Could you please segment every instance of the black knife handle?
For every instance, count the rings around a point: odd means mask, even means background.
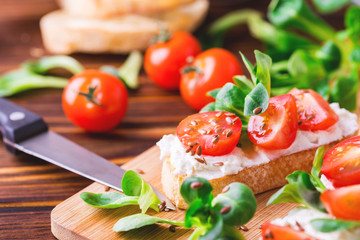
[[[32,112],[31,112],[20,107],[3,98],[0,98],[0,125],[2,133],[4,139],[11,142],[16,143],[23,141],[32,136],[47,130],[48,128],[46,124],[41,117]],[[16,153],[15,149],[14,149],[5,142],[6,147],[11,153]]]

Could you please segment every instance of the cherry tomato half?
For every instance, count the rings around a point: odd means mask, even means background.
[[[353,220],[360,221],[360,185],[353,185],[332,190],[328,190],[322,193],[320,197],[321,202],[322,202],[326,209],[329,213],[337,218],[347,220]]]
[[[317,239],[313,237],[302,231],[299,231],[292,228],[288,226],[281,226],[273,224],[269,223],[271,222],[267,222],[262,225],[262,239],[265,240],[315,240]]]
[[[335,187],[347,186],[349,185],[360,184],[360,136],[356,136],[343,141],[338,144],[330,149],[324,156],[323,161],[323,165],[321,171]]]
[[[286,95],[282,95],[270,98],[268,107],[266,111],[258,115],[251,116],[248,125],[248,134],[251,141],[257,145],[267,149],[273,150],[278,149],[284,149],[289,147],[294,141],[296,137],[297,131],[297,112],[295,100],[293,96],[289,94],[284,94]]]
[[[191,115],[181,121],[177,128],[177,136],[184,146],[187,152],[207,155],[216,156],[224,155],[229,153],[234,149],[238,142],[241,134],[242,124],[240,119],[235,114],[221,111],[214,111],[212,112],[204,112]]]
[[[188,57],[194,57],[201,52],[201,47],[196,38],[189,33],[179,31],[172,34],[169,40],[165,41],[160,41],[151,46],[146,50],[144,58],[144,67],[147,74],[157,85],[165,89],[170,90],[178,89],[181,77],[180,72],[181,68],[185,65]]]
[[[298,120],[299,129],[304,130],[310,131],[325,130],[336,123],[338,120],[338,116],[330,106],[328,102],[324,99],[316,92],[310,89],[301,90],[294,88],[288,93],[295,97],[297,107],[298,111]]]
[[[86,130],[94,132],[100,132],[107,131],[115,127],[123,118],[126,112],[128,103],[128,96],[126,88],[122,82],[112,75],[96,70],[87,70],[73,76],[70,80],[63,92],[62,99],[62,103],[63,109],[67,117],[76,125]]]
[[[207,104],[215,100],[211,97],[207,96],[206,93],[216,88],[220,88],[228,82],[233,82],[233,77],[236,75],[242,75],[242,68],[237,58],[233,54],[226,50],[219,48],[214,48],[205,51],[198,55],[190,65],[183,68],[183,72],[180,83],[180,92],[182,97],[188,105],[197,110],[199,110]]]

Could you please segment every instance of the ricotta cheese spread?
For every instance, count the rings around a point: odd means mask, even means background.
[[[330,215],[316,211],[316,210],[298,207],[290,211],[286,217],[273,220],[271,223],[278,225],[285,226],[289,226],[296,230],[301,230],[298,225],[300,225],[306,233],[320,240],[360,240],[360,228],[354,228],[347,230],[337,232],[325,233],[316,231],[311,225],[310,222],[311,220],[319,218],[332,218]]]
[[[235,174],[246,168],[266,163],[274,159],[287,155],[328,144],[335,141],[340,140],[355,133],[359,128],[356,115],[340,107],[338,103],[329,104],[339,117],[339,121],[325,131],[318,131],[314,132],[298,130],[296,138],[292,145],[288,149],[274,150],[266,150],[251,144],[250,147],[244,146],[241,148],[236,147],[232,152],[226,155],[218,156],[204,156],[207,164],[200,163],[194,158],[197,157],[185,152],[183,145],[175,135],[165,135],[157,144],[160,149],[161,157],[159,158],[164,159],[168,157],[175,169],[174,173],[179,175],[196,176],[205,178],[209,180],[222,177],[226,175]],[[217,162],[222,162],[223,166],[213,166]]]

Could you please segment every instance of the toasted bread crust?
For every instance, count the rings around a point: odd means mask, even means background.
[[[186,31],[193,31],[201,22],[205,16],[209,5],[208,0],[197,0],[192,3],[184,5],[170,11],[147,16],[132,14],[120,15],[105,19],[88,18],[69,15],[69,14],[62,10],[58,10],[45,15],[40,22],[41,31],[44,45],[49,52],[57,54],[69,54],[74,52],[97,53],[127,53],[136,50],[144,50],[151,44],[151,40],[154,36],[158,35],[162,28],[166,28],[171,32],[179,30]]]
[[[313,148],[289,155],[278,158],[257,166],[246,168],[236,174],[229,175],[219,178],[209,180],[213,188],[213,193],[215,196],[220,193],[224,187],[233,182],[240,182],[249,186],[255,194],[263,192],[282,186],[286,183],[285,177],[295,171],[298,170],[309,172],[311,171],[313,161],[317,148]],[[163,159],[162,176],[161,180],[164,194],[178,207],[182,209],[188,208],[180,194],[180,188],[182,183],[187,176],[188,175],[180,175],[174,174],[175,169],[168,158]],[[341,141],[336,141],[324,146],[326,151]]]

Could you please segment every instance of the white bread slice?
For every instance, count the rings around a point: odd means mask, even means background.
[[[240,182],[249,186],[255,194],[263,192],[282,186],[287,183],[285,177],[295,171],[298,170],[310,172],[317,147],[285,156],[280,157],[263,164],[247,168],[244,169],[236,174],[229,175],[219,178],[209,180],[213,188],[213,193],[215,196],[221,192],[225,186],[233,182]],[[187,176],[188,175],[180,175],[174,174],[175,169],[169,160],[169,156],[163,160],[161,179],[163,189],[163,193],[179,208],[183,209],[187,208],[187,205],[180,194],[180,188],[182,183]],[[341,141],[340,139],[324,146],[326,151]],[[353,135],[354,137],[357,133]]]
[[[189,31],[193,31],[205,17],[209,4],[207,0],[197,0],[194,2],[163,13],[154,15],[150,17],[132,14],[118,16],[104,20],[105,19],[96,19],[70,16],[64,11],[58,10],[45,15],[40,22],[41,31],[44,45],[49,52],[57,54],[69,54],[74,52],[97,53],[127,53],[133,50],[144,50],[150,45],[151,39],[159,33],[162,28],[166,28],[171,32],[178,30]]]
[[[59,0],[57,1],[61,8],[71,15],[83,17],[94,18],[106,18],[122,14],[140,13],[143,14],[157,13],[173,9],[185,4],[190,3],[195,1],[193,0]]]

